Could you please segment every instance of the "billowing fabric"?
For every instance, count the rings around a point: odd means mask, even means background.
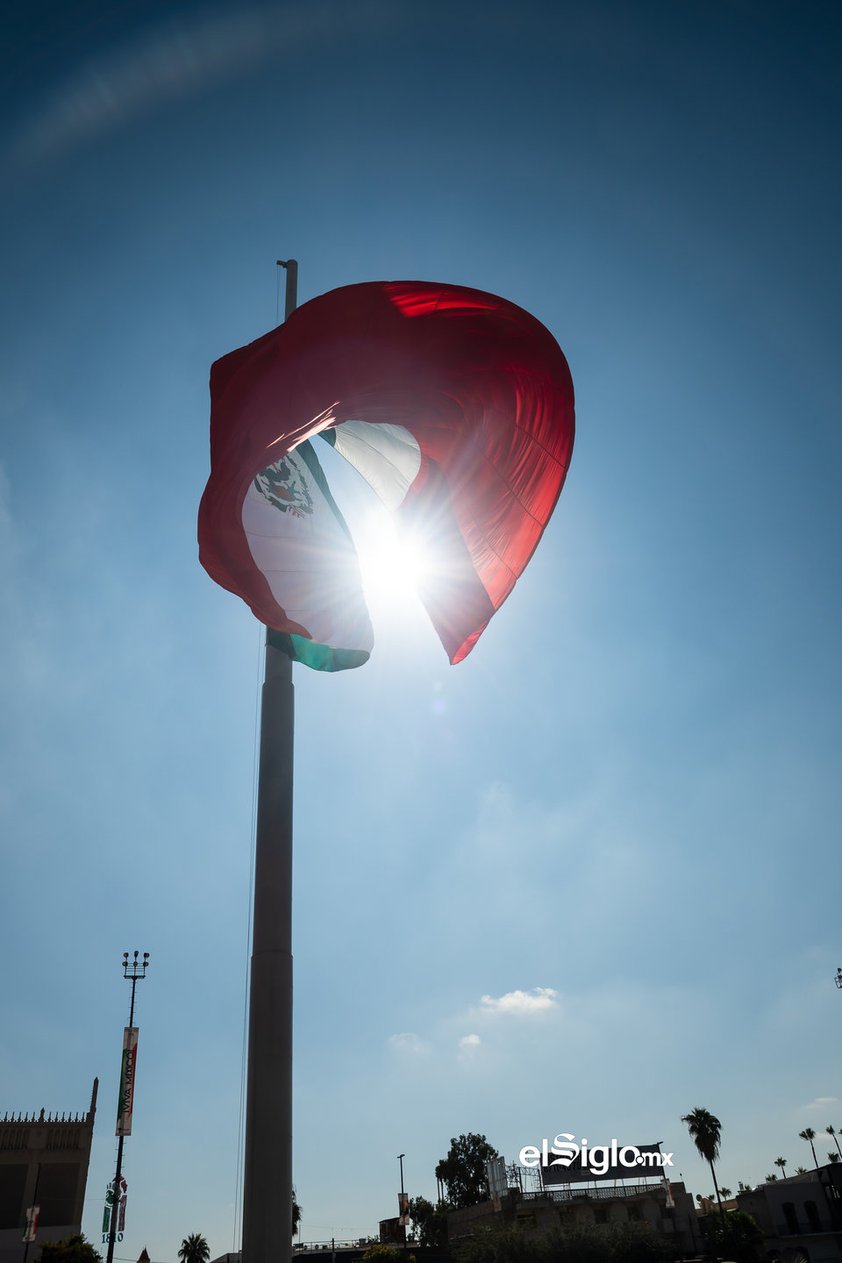
[[[336,289],[299,307],[282,326],[214,363],[211,372],[211,473],[199,511],[200,560],[214,580],[244,599],[259,620],[283,635],[292,655],[327,670],[360,664],[373,644],[353,547],[308,440],[320,435],[357,468],[424,551],[426,561],[420,594],[452,664],[464,659],[510,592],[535,549],[561,491],[570,460],[574,433],[573,385],[564,355],[548,330],[527,312],[499,297],[463,287],[412,281],[367,283]]]

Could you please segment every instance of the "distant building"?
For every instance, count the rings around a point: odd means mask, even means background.
[[[379,1221],[379,1242],[385,1244],[406,1245],[406,1229],[400,1217],[393,1217]]]
[[[816,1170],[774,1181],[737,1195],[737,1206],[756,1220],[765,1236],[764,1249],[768,1263],[842,1263],[842,1163],[824,1165]]]
[[[702,1249],[702,1240],[691,1195],[687,1193],[683,1182],[657,1182],[636,1184],[598,1185],[526,1192],[510,1187],[504,1195],[470,1208],[448,1213],[448,1240],[450,1245],[470,1236],[480,1228],[502,1224],[516,1224],[541,1235],[564,1226],[596,1229],[638,1223],[646,1225],[661,1239],[668,1241],[674,1248],[676,1257],[697,1255]]]
[[[46,1114],[43,1108],[38,1115],[5,1114],[0,1120],[0,1263],[22,1263],[24,1251],[23,1237],[29,1208],[36,1205],[40,1208],[35,1241],[29,1245],[28,1260],[32,1263],[38,1258],[40,1244],[80,1233],[99,1081],[94,1079],[89,1109],[85,1115]]]

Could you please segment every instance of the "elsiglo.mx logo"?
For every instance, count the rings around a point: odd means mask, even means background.
[[[523,1167],[569,1167],[575,1162],[583,1168],[598,1176],[604,1175],[615,1166],[632,1169],[651,1168],[659,1171],[672,1166],[673,1154],[647,1149],[643,1150],[633,1145],[621,1145],[613,1138],[608,1144],[590,1145],[585,1137],[577,1144],[572,1133],[558,1133],[551,1142],[545,1137],[539,1146],[527,1145],[520,1150],[519,1161]]]

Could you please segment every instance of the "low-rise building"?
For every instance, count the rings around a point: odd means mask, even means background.
[[[831,1163],[810,1172],[773,1181],[739,1194],[736,1199],[739,1209],[751,1215],[756,1220],[764,1235],[764,1248],[768,1263],[842,1263],[842,1163]]]
[[[450,1212],[448,1216],[448,1240],[451,1245],[485,1227],[503,1224],[514,1224],[537,1233],[546,1233],[565,1227],[603,1229],[636,1223],[648,1226],[655,1235],[675,1247],[675,1258],[696,1256],[702,1252],[702,1241],[692,1197],[681,1182],[658,1181],[638,1184],[575,1186],[524,1192],[517,1188],[509,1188],[504,1195],[476,1206]]]
[[[94,1079],[89,1110],[84,1114],[47,1114],[44,1109],[34,1115],[6,1114],[0,1119],[0,1263],[21,1263],[25,1252],[23,1240],[29,1208],[39,1207],[36,1236],[26,1252],[29,1259],[36,1260],[40,1244],[80,1234],[96,1106],[98,1080]]]

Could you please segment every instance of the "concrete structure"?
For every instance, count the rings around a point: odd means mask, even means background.
[[[670,1182],[674,1206],[668,1206],[666,1189],[660,1181],[640,1184],[576,1186],[560,1189],[526,1192],[511,1187],[504,1196],[463,1210],[451,1211],[448,1216],[448,1239],[451,1246],[461,1238],[468,1237],[479,1228],[504,1224],[516,1224],[541,1235],[565,1227],[605,1229],[635,1223],[645,1224],[659,1237],[674,1246],[676,1258],[694,1256],[702,1252],[702,1239],[692,1198],[681,1182]]]
[[[767,1263],[842,1263],[842,1163],[826,1165],[803,1175],[796,1175],[759,1186],[751,1191],[738,1194],[736,1201],[739,1209],[753,1216],[764,1233]]]
[[[28,1208],[37,1204],[40,1208],[36,1240],[28,1246],[27,1259],[32,1263],[39,1257],[39,1245],[80,1233],[99,1081],[94,1079],[89,1109],[85,1115],[46,1114],[43,1108],[37,1116],[7,1114],[0,1118],[0,1263],[22,1263],[26,1247],[22,1240]]]

